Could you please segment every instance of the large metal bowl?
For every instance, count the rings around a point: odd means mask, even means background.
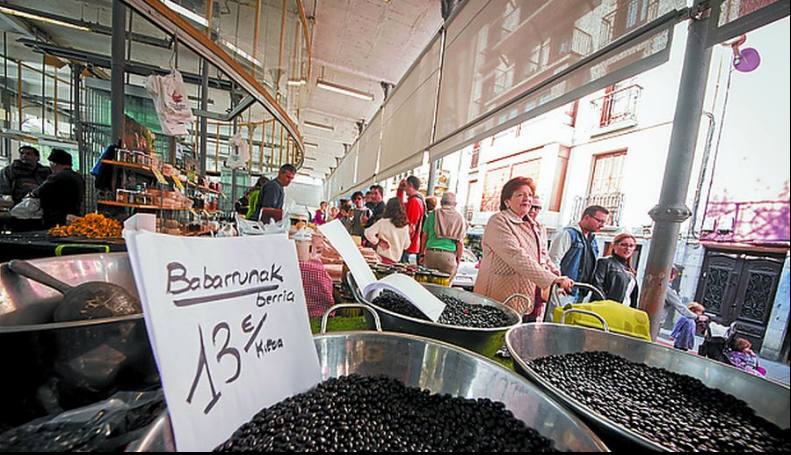
[[[0,264],[0,347],[0,365],[4,366],[0,379],[0,424],[10,426],[23,423],[39,416],[104,399],[119,389],[139,390],[160,382],[149,343],[142,314],[86,321],[52,323],[52,312],[63,297],[58,292],[20,276],[8,269],[7,264]],[[105,281],[115,283],[137,296],[130,264],[126,253],[80,255],[32,260],[33,264],[70,285],[91,281]]]
[[[360,303],[375,309],[381,320],[382,328],[386,331],[414,334],[444,341],[469,349],[488,357],[492,356],[503,346],[506,332],[521,323],[521,316],[514,310],[494,300],[460,289],[431,284],[422,284],[425,288],[435,296],[450,296],[468,304],[483,305],[496,307],[507,314],[510,320],[507,326],[495,328],[474,328],[450,325],[423,320],[403,315],[383,308],[373,303],[361,293],[350,273],[346,278],[356,300]],[[371,317],[366,313],[369,327],[373,327]]]
[[[555,442],[557,448],[563,450],[586,451],[607,451],[606,446],[586,426],[529,382],[483,357],[445,343],[416,336],[383,332],[341,332],[313,337],[319,356],[323,379],[354,374],[367,376],[384,375],[397,379],[407,385],[428,389],[435,393],[443,393],[470,398],[485,397],[502,402],[521,420]],[[172,451],[175,449],[168,417],[162,415],[151,427],[147,435],[128,448],[133,451]]]
[[[519,372],[538,384],[584,419],[615,449],[637,446],[660,451],[668,451],[665,447],[647,439],[595,411],[550,383],[529,366],[529,362],[542,357],[589,351],[605,351],[636,362],[697,378],[707,386],[730,394],[746,402],[760,416],[784,429],[789,428],[789,388],[781,384],[751,375],[733,367],[708,359],[657,344],[630,337],[574,326],[541,323],[523,325],[509,331],[506,337],[506,343]]]

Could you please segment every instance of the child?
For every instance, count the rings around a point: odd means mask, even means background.
[[[750,341],[741,337],[736,337],[733,342],[733,348],[728,354],[728,360],[732,365],[749,373],[754,375],[763,377],[766,373],[765,369],[759,366],[757,355],[752,350]]]
[[[683,316],[678,319],[671,334],[671,337],[674,341],[674,347],[683,351],[687,351],[694,348],[696,327],[695,322],[697,318],[703,315],[705,311],[705,307],[697,302],[692,302],[686,307],[696,316],[692,318]]]

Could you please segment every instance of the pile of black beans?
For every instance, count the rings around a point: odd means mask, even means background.
[[[529,366],[557,387],[602,415],[669,449],[680,451],[791,451],[791,432],[780,428],[760,417],[744,402],[733,396],[706,386],[698,379],[638,363],[631,362],[621,357],[605,352],[584,352],[542,358],[532,361]]]
[[[477,328],[494,328],[510,326],[512,322],[508,314],[493,306],[470,304],[461,301],[455,297],[442,295],[438,297],[447,305],[437,322],[449,325]],[[418,319],[429,320],[423,313],[401,296],[389,290],[384,290],[372,301],[376,305],[393,312]]]
[[[552,442],[514,417],[503,404],[486,399],[463,399],[406,386],[396,380],[385,377],[366,377],[353,375],[327,380],[308,392],[294,396],[260,412],[249,422],[241,426],[228,441],[217,447],[215,451],[486,451],[555,451]]]

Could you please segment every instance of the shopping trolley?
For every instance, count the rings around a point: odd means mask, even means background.
[[[583,283],[575,283],[574,287],[591,292],[591,301],[587,303],[573,303],[563,304],[557,284],[552,286],[545,314],[544,321],[593,328],[651,341],[650,320],[646,312],[626,306],[619,302],[606,299],[602,292],[594,286]]]

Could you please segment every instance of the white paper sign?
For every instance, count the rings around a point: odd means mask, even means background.
[[[150,233],[128,233],[127,244],[148,330],[159,368],[177,447],[181,451],[209,451],[229,438],[238,427],[252,418],[257,412],[286,398],[308,390],[320,381],[320,367],[311,332],[294,244],[283,235],[208,239],[179,237]]]
[[[319,230],[327,239],[337,251],[348,267],[354,278],[356,283],[360,289],[364,289],[370,284],[376,281],[376,278],[356,245],[347,230],[339,220],[334,221],[319,226]]]
[[[409,276],[398,274],[390,275],[381,280],[377,280],[349,233],[340,221],[336,220],[329,223],[319,226],[319,230],[324,234],[346,263],[358,286],[367,298],[377,289],[386,288],[396,292],[408,300],[435,323],[446,305]]]

